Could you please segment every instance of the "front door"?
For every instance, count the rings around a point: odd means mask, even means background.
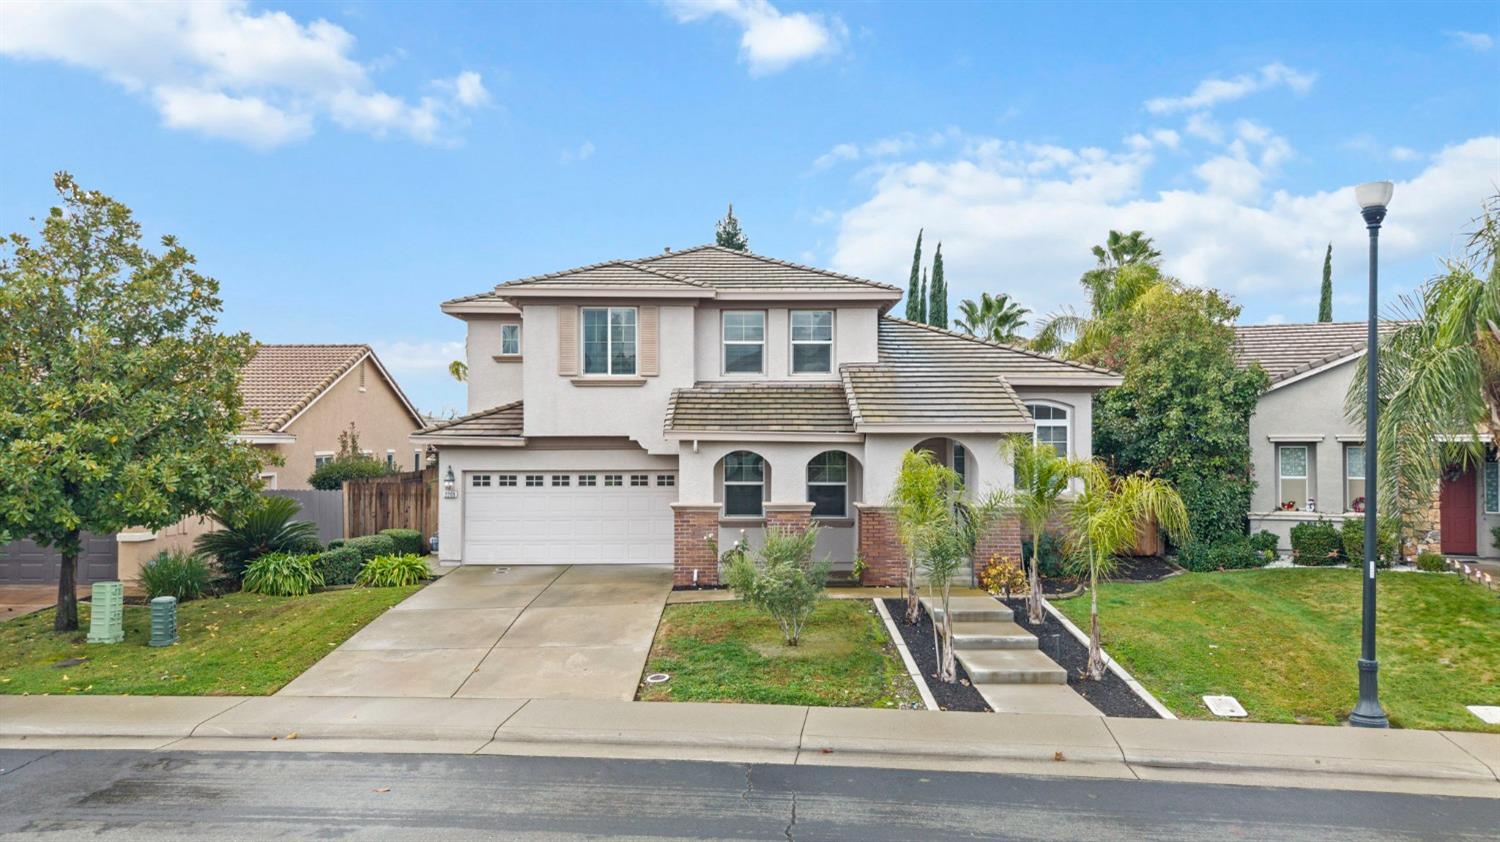
[[[1444,475],[1440,489],[1441,529],[1441,547],[1444,554],[1472,555],[1477,553],[1477,484],[1476,473],[1471,467],[1455,474],[1452,470]]]

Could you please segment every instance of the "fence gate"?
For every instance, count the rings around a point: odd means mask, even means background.
[[[384,529],[395,528],[413,529],[421,533],[424,544],[437,532],[439,495],[436,466],[417,472],[407,472],[384,477],[348,480],[343,486],[344,531],[349,538],[374,534]]]

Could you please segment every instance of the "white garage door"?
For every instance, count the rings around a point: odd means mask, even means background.
[[[670,472],[466,472],[464,483],[465,507],[463,562],[470,564],[602,564],[672,563],[673,556],[673,517],[670,505],[677,500],[676,475]]]

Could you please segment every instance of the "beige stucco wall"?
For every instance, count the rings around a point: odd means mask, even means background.
[[[700,381],[785,381],[802,382],[839,381],[838,365],[846,363],[877,361],[878,308],[870,306],[858,307],[815,302],[799,303],[792,305],[745,305],[705,303],[696,310],[694,348],[696,379]],[[723,310],[757,310],[766,312],[765,374],[724,374],[721,344]],[[824,374],[792,374],[790,370],[790,310],[834,310],[834,346],[831,372]]]
[[[520,316],[489,316],[466,315],[466,363],[468,367],[467,392],[467,412],[471,413],[513,402],[522,399],[523,360],[528,346],[527,330],[523,327],[521,333],[522,354],[514,357],[501,356],[501,329],[504,324],[521,324]],[[551,341],[556,344],[555,334]]]
[[[1251,504],[1252,515],[1277,511],[1278,502],[1277,443],[1308,444],[1313,448],[1310,461],[1310,490],[1318,512],[1339,516],[1347,510],[1344,489],[1344,444],[1362,442],[1363,431],[1344,417],[1344,398],[1356,368],[1355,361],[1351,361],[1328,370],[1263,394],[1249,423],[1253,476],[1256,482]],[[1272,442],[1271,437],[1298,439],[1293,442]]]
[[[354,423],[359,435],[360,447],[382,461],[392,452],[396,469],[407,471],[415,469],[414,456],[420,449],[407,438],[420,427],[374,364],[367,358],[329,389],[285,430],[296,438],[294,443],[277,445],[273,449],[284,461],[283,465],[266,467],[265,472],[276,474],[275,489],[308,489],[307,478],[313,472],[315,453],[337,451],[339,434]]]

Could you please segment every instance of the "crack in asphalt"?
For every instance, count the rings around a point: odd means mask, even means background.
[[[745,770],[745,789],[741,796],[743,802],[748,800],[753,788],[751,777],[753,772],[753,766],[746,765]]]
[[[794,842],[793,831],[797,818],[796,813],[797,799],[795,790],[791,795],[791,811],[790,820],[784,831],[784,834],[789,842]]]
[[[9,775],[22,769],[37,761],[51,757],[59,753],[60,750],[52,750],[38,756],[30,759],[13,768],[7,769],[0,769],[0,776]]]

